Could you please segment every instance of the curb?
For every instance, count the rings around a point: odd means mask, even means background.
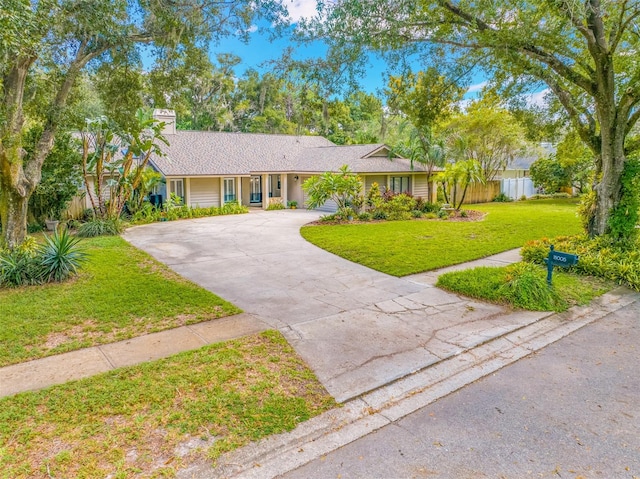
[[[536,322],[479,345],[347,402],[340,408],[332,410],[303,423],[290,432],[272,436],[221,456],[216,466],[198,464],[180,471],[176,477],[181,479],[230,478],[273,478],[284,474],[400,419],[469,384],[490,374],[559,340],[577,330],[602,318],[640,299],[640,295],[620,287],[596,299],[588,306],[571,308],[568,312],[547,315]]]

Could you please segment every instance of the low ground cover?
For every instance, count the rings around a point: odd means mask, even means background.
[[[221,453],[268,435],[293,429],[298,424],[336,405],[309,369],[278,332],[270,331],[261,334],[209,346],[161,360],[122,369],[37,392],[23,393],[0,401],[0,478],[99,477],[174,477],[177,470],[194,461],[213,460]]]
[[[549,288],[546,281],[547,269],[540,266],[523,262],[505,267],[482,267],[446,273],[439,276],[436,286],[463,295],[500,304],[507,304],[515,308],[537,311],[565,311],[571,306],[588,304],[591,300],[613,288],[613,282],[593,277],[578,276],[555,269],[553,276],[553,287]]]
[[[181,277],[143,252],[138,250],[119,237],[100,237],[81,241],[89,257],[77,277],[64,283],[0,290],[0,366],[11,364],[81,348],[120,340],[152,332],[217,318],[240,312],[238,308]]]
[[[344,258],[395,276],[401,276],[435,269],[480,258],[522,246],[525,242],[543,237],[577,234],[581,231],[580,221],[576,215],[576,199],[551,199],[543,200],[473,205],[473,209],[487,214],[481,221],[455,221],[430,219],[420,219],[405,221],[335,225],[316,225],[303,227],[300,232],[309,242]]]

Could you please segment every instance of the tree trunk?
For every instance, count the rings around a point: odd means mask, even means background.
[[[609,219],[613,209],[620,202],[622,191],[621,179],[626,158],[624,152],[624,135],[620,133],[621,129],[614,124],[612,128],[602,130],[601,156],[596,163],[595,181],[594,188],[596,195],[594,211],[588,222],[588,235],[597,236],[607,233],[609,228]]]
[[[5,188],[3,185],[0,195],[0,215],[2,218],[2,226],[3,236],[9,248],[12,249],[20,244],[24,239],[27,233],[26,226],[27,211],[29,200],[29,196],[22,196],[14,190]]]

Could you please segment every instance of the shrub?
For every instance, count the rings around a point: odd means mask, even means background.
[[[502,192],[495,197],[494,197],[492,201],[495,202],[509,202],[513,201],[510,197],[503,192]]]
[[[77,273],[78,269],[87,258],[87,254],[78,247],[79,238],[72,237],[67,230],[63,230],[62,233],[54,232],[53,236],[49,236],[45,235],[45,244],[41,246],[38,257],[43,269],[43,273],[45,281],[49,282],[53,281],[58,282],[62,281]]]
[[[416,209],[411,211],[411,216],[414,218],[421,218],[423,215],[422,211]]]
[[[462,210],[460,213],[460,217],[465,218],[469,217],[468,216],[468,212],[466,210]]]
[[[422,206],[419,208],[417,208],[417,204],[415,208],[420,209],[423,213],[437,213],[442,208],[442,204],[441,203],[437,203],[423,202]]]
[[[373,217],[372,216],[369,212],[364,212],[358,215],[358,219],[361,221],[367,222],[372,220]]]
[[[42,232],[44,229],[42,225],[38,223],[31,223],[27,225],[27,233],[32,234],[30,233],[35,233]]]
[[[7,250],[0,252],[0,286],[7,287],[17,287],[42,283],[44,279],[44,270],[36,254],[16,248],[13,250]]]
[[[577,254],[579,258],[578,263],[570,269],[580,274],[594,276],[615,281],[619,284],[623,284],[640,292],[640,240],[633,243],[615,241],[612,237],[605,235],[591,239],[585,235],[579,235],[570,237],[558,237],[551,240],[546,238],[526,243],[521,251],[523,260],[542,265],[549,252],[549,247],[552,243],[556,250]]]
[[[382,203],[378,208],[386,212],[388,220],[406,220],[411,219],[411,211],[415,210],[416,200],[411,196],[403,193],[401,194],[391,195],[389,200]]]
[[[282,210],[286,208],[282,202],[273,202],[268,205],[267,210],[271,211],[276,210]]]
[[[122,231],[122,225],[119,220],[107,219],[102,219],[96,218],[81,225],[78,229],[76,234],[80,237],[110,236],[117,235]]]
[[[373,213],[373,218],[376,220],[386,220],[387,218],[387,214],[385,211],[381,210],[375,210]]]
[[[436,213],[426,213],[423,217],[427,219],[434,219],[438,218],[438,214]]]
[[[443,209],[440,209],[437,214],[437,217],[441,219],[448,219],[449,217],[449,216],[448,212]]]

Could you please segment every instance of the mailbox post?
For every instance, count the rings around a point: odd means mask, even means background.
[[[550,287],[552,284],[552,275],[554,266],[568,267],[577,264],[578,260],[578,255],[567,253],[555,251],[553,245],[550,245],[550,251],[548,257],[545,261],[547,264],[548,273],[547,278],[547,282]]]

